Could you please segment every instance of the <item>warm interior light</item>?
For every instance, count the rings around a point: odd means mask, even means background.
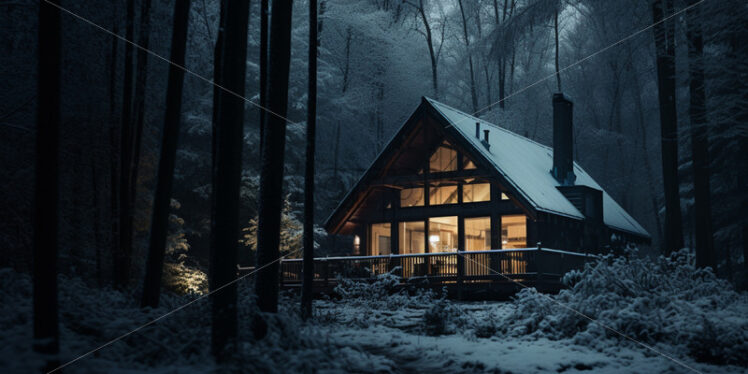
[[[355,235],[354,238],[354,245],[358,246],[359,244],[360,246],[360,237],[357,235]]]
[[[434,243],[436,243],[440,241],[440,239],[439,235],[430,235],[429,238],[429,242]]]
[[[502,241],[502,244],[508,244],[508,242],[509,241],[506,240]]]

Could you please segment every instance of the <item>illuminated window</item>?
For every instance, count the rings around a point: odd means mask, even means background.
[[[491,249],[490,240],[490,217],[479,217],[477,218],[465,218],[465,250],[470,251],[474,251],[487,250]]]
[[[501,217],[501,231],[502,249],[523,248],[527,248],[526,227],[526,216],[522,215],[506,215]]]
[[[399,222],[399,251],[402,254],[417,253],[424,253],[426,248],[425,243],[425,221],[414,221],[412,222]]]
[[[432,205],[454,204],[458,203],[458,198],[457,194],[458,190],[456,185],[448,185],[446,186],[433,186],[429,188],[429,204]]]
[[[475,169],[477,168],[474,162],[465,156],[463,156],[463,169],[466,170],[470,170]]]
[[[353,240],[353,244],[354,254],[360,254],[360,237],[357,235],[355,235]]]
[[[502,192],[501,195],[501,200],[510,200],[510,198],[506,194]]]
[[[490,183],[480,183],[476,184],[463,184],[463,202],[467,203],[472,202],[477,202],[490,201]]]
[[[445,145],[440,146],[432,155],[429,162],[430,168],[430,172],[440,172],[453,171],[457,170],[457,152],[449,146],[446,142]]]
[[[435,217],[429,218],[429,234],[428,239],[430,252],[455,252],[457,248],[458,233],[457,228],[457,216],[450,216],[448,217]]]
[[[391,253],[391,223],[380,223],[370,225],[370,255],[387,255]]]
[[[406,188],[400,191],[400,206],[404,207],[423,206],[425,201],[424,196],[424,188],[419,187],[417,188]]]

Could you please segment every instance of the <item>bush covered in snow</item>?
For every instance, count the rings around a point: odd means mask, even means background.
[[[668,257],[642,258],[633,250],[627,257],[603,256],[580,271],[568,273],[563,280],[571,287],[554,296],[539,294],[533,289],[524,289],[513,299],[513,310],[504,318],[497,321],[494,327],[498,333],[513,336],[533,336],[554,339],[571,338],[576,344],[598,347],[608,344],[635,344],[621,335],[651,346],[665,346],[664,351],[672,351],[674,347],[698,361],[722,364],[748,365],[748,321],[745,314],[748,309],[748,295],[736,292],[729,283],[716,277],[711,270],[695,268],[693,256],[685,249]]]
[[[338,278],[338,284],[334,291],[338,295],[349,305],[357,306],[368,305],[375,309],[382,309],[393,310],[405,307],[425,307],[425,305],[431,305],[438,297],[437,293],[432,290],[406,286],[401,285],[401,279],[396,273],[401,269],[397,267],[389,272],[375,276],[371,281],[354,280],[345,278]]]

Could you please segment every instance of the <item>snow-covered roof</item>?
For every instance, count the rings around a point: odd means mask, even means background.
[[[584,216],[557,188],[560,184],[550,173],[553,163],[553,149],[493,124],[472,116],[429,98],[424,99],[439,112],[460,135],[485,157],[508,182],[537,210],[584,220]],[[574,171],[576,178],[575,185],[582,185],[601,190],[603,197],[603,219],[605,224],[612,228],[643,236],[649,237],[648,232],[632,217],[587,173],[575,162]],[[483,146],[480,139],[475,137],[475,122],[480,122],[482,129],[488,128],[490,149]]]

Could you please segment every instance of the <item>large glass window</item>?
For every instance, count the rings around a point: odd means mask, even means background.
[[[458,203],[458,189],[456,185],[447,185],[445,186],[431,186],[429,189],[429,204],[431,205],[454,204]]]
[[[370,225],[370,255],[387,255],[391,253],[391,223],[380,223]]]
[[[505,215],[501,217],[501,231],[502,249],[523,248],[527,248],[526,227],[526,216],[522,215]]]
[[[430,172],[440,172],[453,171],[457,170],[457,153],[449,144],[445,143],[445,144],[439,147],[432,155],[429,162],[430,168]]]
[[[447,217],[435,217],[429,218],[429,234],[428,238],[429,242],[429,248],[430,252],[453,252],[457,250],[458,233],[457,226],[457,216],[449,216]]]
[[[474,162],[467,157],[465,156],[463,156],[463,169],[466,170],[470,170],[475,169],[477,168]]]
[[[400,206],[404,207],[423,206],[425,198],[424,197],[424,188],[419,187],[417,188],[405,188],[400,191]]]
[[[479,217],[475,218],[465,218],[465,249],[469,251],[491,250],[490,239],[490,217]]]
[[[425,221],[414,221],[412,222],[399,222],[399,251],[401,254],[420,253],[424,253],[426,248],[425,243],[426,238],[425,231]]]
[[[490,191],[490,183],[479,183],[475,184],[463,184],[463,203],[476,202],[482,202],[491,200]]]

